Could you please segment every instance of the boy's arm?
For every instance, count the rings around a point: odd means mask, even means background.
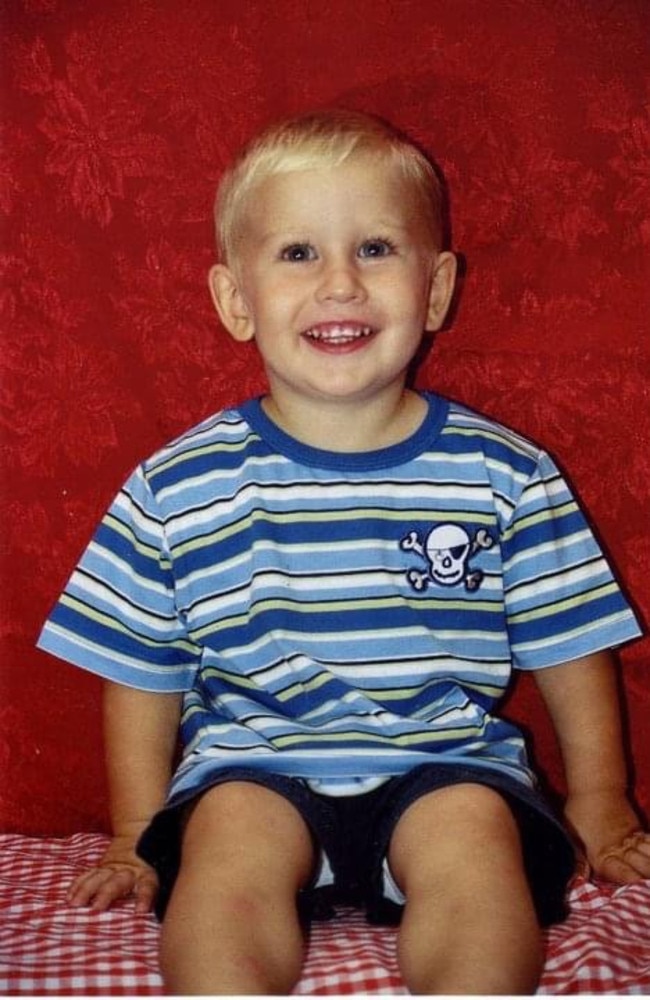
[[[650,836],[640,832],[639,820],[628,798],[628,777],[624,754],[621,715],[614,658],[608,650],[535,672],[535,678],[551,716],[562,752],[568,792],[565,808],[566,819],[584,845],[588,860],[595,874],[624,884],[650,875]]]
[[[98,867],[83,874],[71,886],[67,899],[74,905],[89,905],[98,910],[107,909],[115,899],[134,893],[137,911],[144,912],[150,908],[157,890],[157,875],[135,852],[137,841],[156,812],[163,806],[171,775],[179,725],[182,695],[146,692],[106,681],[103,696],[104,736],[113,838]]]

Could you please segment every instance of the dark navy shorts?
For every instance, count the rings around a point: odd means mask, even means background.
[[[570,839],[540,794],[506,775],[482,767],[450,764],[425,764],[398,777],[391,778],[373,791],[351,796],[326,796],[312,791],[304,780],[237,766],[216,771],[213,780],[188,801],[158,813],[139,841],[138,854],[156,869],[161,883],[155,911],[162,920],[178,873],[182,834],[188,811],[208,789],[228,781],[249,781],[278,792],[295,806],[311,831],[318,860],[312,882],[298,894],[298,908],[304,921],[332,918],[337,904],[364,908],[371,924],[399,924],[404,901],[387,868],[386,857],[393,832],[402,814],[418,798],[437,789],[463,783],[478,783],[498,791],[510,806],[520,831],[525,868],[540,924],[544,926],[564,920],[566,887],[575,869],[575,855]]]

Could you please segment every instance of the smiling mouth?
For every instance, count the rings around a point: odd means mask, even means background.
[[[326,326],[319,326],[311,328],[305,331],[304,336],[313,341],[323,345],[344,346],[355,343],[368,338],[375,332],[371,326],[354,326],[347,324],[333,324]]]

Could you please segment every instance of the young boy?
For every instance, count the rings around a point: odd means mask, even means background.
[[[569,791],[565,814],[597,874],[624,882],[650,875],[650,844],[628,802],[611,648],[638,635],[638,625],[568,487],[548,456],[522,437],[458,405],[407,388],[407,375],[425,332],[440,329],[453,294],[456,258],[442,248],[441,191],[435,172],[416,147],[386,124],[359,113],[335,112],[303,116],[271,128],[245,150],[222,181],[216,208],[221,260],[209,277],[220,320],[238,342],[255,341],[268,373],[269,395],[215,415],[137,468],[117,497],[43,630],[41,647],[105,677],[105,726],[114,838],[101,864],[73,884],[70,901],[101,909],[132,892],[141,911],[154,902],[162,918],[161,963],[167,991],[184,994],[287,994],[300,976],[304,920],[328,899],[363,904],[374,921],[401,915],[398,952],[403,979],[413,993],[531,993],[541,969],[540,926],[562,918],[562,897],[574,864],[571,843],[538,792],[518,730],[493,714],[513,667],[534,671],[559,734]],[[184,756],[173,771],[179,722]]]

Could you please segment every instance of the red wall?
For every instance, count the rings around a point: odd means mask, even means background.
[[[453,246],[464,253],[467,270],[457,315],[426,363],[420,381],[472,404],[543,442],[567,468],[639,608],[649,616],[650,350],[649,340],[650,148],[648,53],[650,10],[645,0],[286,0],[109,0],[2,0],[6,172],[0,191],[4,244],[2,376],[2,540],[0,826],[6,830],[56,834],[101,827],[106,823],[97,681],[34,650],[36,633],[104,508],[134,464],[172,436],[209,413],[264,387],[252,353],[229,342],[212,313],[204,275],[213,258],[210,205],[221,169],[239,142],[266,119],[314,105],[337,103],[381,113],[412,133],[437,155],[452,188]],[[623,672],[641,802],[650,808],[650,646],[647,640],[625,651]],[[558,761],[536,698],[526,684],[511,709],[534,724],[540,757],[558,785]]]

